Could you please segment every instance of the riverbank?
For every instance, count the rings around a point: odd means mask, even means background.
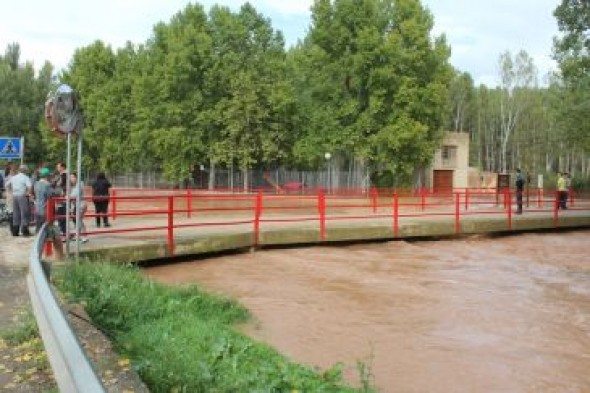
[[[235,330],[235,325],[249,320],[249,312],[233,300],[209,294],[195,286],[175,288],[157,284],[144,278],[137,268],[91,261],[67,268],[66,275],[58,279],[61,290],[77,302],[83,302],[93,320],[114,338],[118,346],[128,357],[152,392],[293,392],[360,393],[373,391],[368,385],[358,389],[346,386],[342,379],[338,365],[323,371],[292,362],[269,346],[249,338]]]

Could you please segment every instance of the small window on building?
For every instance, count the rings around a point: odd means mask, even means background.
[[[443,167],[456,167],[457,165],[457,147],[455,146],[443,146],[442,151],[442,163]]]

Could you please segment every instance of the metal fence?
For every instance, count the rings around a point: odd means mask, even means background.
[[[181,182],[172,182],[166,179],[162,173],[156,172],[127,173],[113,176],[111,182],[115,187],[126,188],[175,188],[179,189],[194,188],[204,189],[208,188],[221,189],[243,189],[296,187],[309,188],[370,188],[370,179],[367,170],[351,169],[347,171],[328,168],[323,171],[297,171],[280,168],[266,171],[262,170],[248,170],[247,172],[229,169],[216,169],[213,175],[207,170],[201,171]]]

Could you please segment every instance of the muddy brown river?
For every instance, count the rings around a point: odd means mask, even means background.
[[[558,233],[526,234],[504,237],[475,237],[466,239],[416,242],[394,241],[386,243],[260,251],[147,269],[147,274],[156,280],[171,284],[198,282],[213,291],[233,296],[252,311],[255,321],[241,329],[251,337],[269,343],[293,360],[325,368],[339,362],[344,362],[346,379],[358,384],[357,360],[368,364],[380,392],[590,392],[590,230]]]

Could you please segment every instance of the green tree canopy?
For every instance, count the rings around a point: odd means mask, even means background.
[[[564,131],[564,136],[568,142],[587,152],[590,151],[590,123],[587,119],[590,112],[590,2],[583,0],[562,0],[561,4],[556,8],[554,14],[557,20],[561,35],[555,40],[554,49],[554,57],[558,62],[564,82],[561,99],[569,104],[563,107],[560,116],[560,125]]]
[[[25,161],[30,162],[38,162],[45,159],[46,150],[42,140],[41,126],[43,119],[43,106],[46,95],[52,82],[53,67],[47,61],[36,74],[32,63],[28,62],[21,64],[19,44],[15,43],[7,46],[4,56],[0,56],[0,133],[4,136],[25,137]]]
[[[305,75],[299,79],[300,87],[306,90],[302,95],[308,126],[298,142],[296,152],[301,158],[322,157],[325,151],[364,159],[376,165],[406,172],[429,161],[439,138],[444,119],[448,85],[452,75],[448,60],[450,53],[444,37],[432,38],[433,16],[416,0],[379,1],[375,0],[316,0],[312,8],[312,22],[309,33],[295,55],[301,62],[300,68]]]

